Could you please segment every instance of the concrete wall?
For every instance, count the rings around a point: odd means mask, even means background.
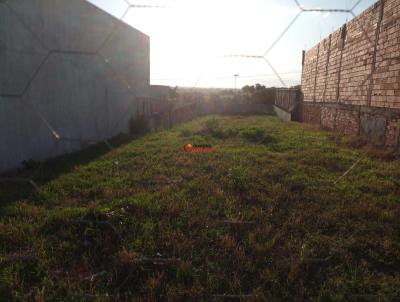
[[[157,130],[172,127],[192,120],[198,117],[217,114],[222,115],[274,115],[273,106],[264,104],[239,104],[234,101],[208,100],[198,100],[193,102],[188,102],[184,105],[172,106],[162,111],[151,114],[149,122],[149,128],[152,130]]]
[[[304,97],[303,112],[304,121],[317,124],[328,129],[341,131],[348,134],[364,136],[377,146],[385,146],[397,149],[399,148],[400,90],[400,2],[396,0],[380,0],[368,9],[305,53],[303,66],[302,83],[302,89]]]
[[[301,121],[300,113],[301,93],[300,89],[294,88],[286,89],[288,88],[277,88],[275,90],[274,111],[277,116],[281,119],[285,121]]]
[[[19,167],[24,160],[42,160],[81,149],[89,143],[98,142],[124,132],[128,132],[129,119],[136,115],[149,95],[150,67],[150,46],[149,37],[113,17],[84,0],[10,0],[0,1],[0,172]]]
[[[292,121],[292,115],[291,113],[286,111],[275,105],[273,106],[275,114],[282,120],[287,122]]]

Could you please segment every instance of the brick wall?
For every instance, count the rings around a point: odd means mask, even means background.
[[[304,98],[310,101],[314,101],[314,95],[315,77],[315,73],[316,73],[319,44],[311,49],[307,52],[306,52],[304,60],[302,76],[302,89],[304,96]]]
[[[314,93],[314,100],[318,102],[323,100],[327,75],[327,69],[329,57],[330,47],[330,38],[322,40],[319,45],[315,76],[316,76],[316,80],[313,93]]]
[[[303,117],[305,122],[319,123],[323,128],[340,131],[353,135],[364,135],[373,138],[382,137],[381,132],[384,124],[384,139],[380,139],[387,146],[399,146],[398,111],[400,107],[400,0],[380,0],[369,8],[316,45],[304,54],[302,80],[302,91],[304,96]],[[364,110],[364,108],[382,108],[385,110]],[[368,117],[362,120],[360,116],[361,112]],[[373,122],[375,117],[380,122]],[[367,120],[365,127],[361,124]],[[315,106],[321,107],[316,110]]]
[[[324,107],[322,107],[321,110],[321,126],[325,129],[331,130],[335,130],[336,124],[337,111],[336,108]]]
[[[319,106],[317,106],[311,103],[304,102],[303,106],[303,121],[313,124],[317,124],[317,125],[321,123],[321,107]]]
[[[398,136],[398,121],[394,120],[389,121],[389,122],[387,126],[386,137],[386,141],[387,145],[395,145],[396,143],[396,136]]]
[[[351,135],[358,135],[359,133],[360,121],[358,112],[357,112],[353,110],[342,109],[338,109],[336,115],[336,121],[335,125],[337,130],[343,133]]]
[[[346,29],[342,28],[338,31],[337,31],[331,35],[331,40],[329,60],[327,70],[327,76],[325,84],[326,89],[324,96],[323,101],[336,102],[338,96],[339,70],[341,66],[342,54],[343,42],[342,38]]]
[[[342,62],[340,72],[339,95],[338,101],[345,104],[360,105],[367,105],[368,101],[369,83],[370,85],[369,77],[372,71],[372,67],[374,52],[375,27],[377,24],[379,10],[379,6],[373,6],[360,15],[355,18],[347,24],[342,57]]]
[[[384,6],[383,19],[380,28],[379,40],[377,44],[376,70],[374,72],[373,77],[372,98],[371,102],[372,106],[394,108],[400,108],[400,39],[400,1],[396,0],[386,1]]]

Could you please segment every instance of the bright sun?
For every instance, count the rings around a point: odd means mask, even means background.
[[[272,6],[266,9],[264,4],[259,1],[254,1],[251,5],[244,5],[245,1],[219,0],[204,0],[200,1],[188,0],[170,0],[166,9],[132,9],[126,17],[126,21],[145,33],[149,34],[151,38],[152,60],[152,79],[160,84],[169,84],[170,80],[178,80],[188,86],[192,86],[200,80],[203,86],[218,86],[218,80],[226,82],[226,78],[238,72],[245,74],[263,74],[271,72],[264,62],[256,60],[229,59],[223,56],[234,54],[249,54],[260,55],[266,49],[268,42],[276,38],[286,21],[279,19],[286,7]]]
[[[226,56],[240,54],[261,56],[298,12],[295,6],[285,4],[275,0],[204,0],[128,0],[132,3],[161,6],[165,8],[132,8],[125,17],[125,21],[141,31],[149,35],[151,39],[151,84],[158,84],[188,86],[198,85],[208,87],[228,87],[233,85],[233,74],[239,74],[244,77],[238,78],[238,85],[254,84],[255,81],[279,85],[278,81],[271,69],[264,61],[255,59],[230,58]],[[278,71],[283,73],[288,71],[301,70],[301,52],[303,44],[299,43],[299,49],[294,49],[288,41],[294,41],[293,37],[286,37],[286,45],[280,44],[271,55]],[[124,0],[114,0],[112,9],[117,16],[121,15],[126,7]],[[110,0],[90,0],[104,7],[110,8]],[[257,79],[246,79],[246,75],[264,75]],[[293,56],[293,52],[299,55]]]

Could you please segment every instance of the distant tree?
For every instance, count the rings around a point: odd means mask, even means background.
[[[178,96],[178,86],[174,87],[176,88],[171,88],[170,86],[169,93],[169,97],[173,99],[177,98]]]
[[[259,84],[254,85],[256,86],[251,86],[247,85],[242,88],[243,97],[246,103],[255,103],[272,104],[274,101],[275,93],[275,89],[273,88],[266,88],[266,86]]]
[[[265,86],[260,84],[256,84],[255,88],[257,92],[258,91],[262,91],[266,89],[266,87]]]

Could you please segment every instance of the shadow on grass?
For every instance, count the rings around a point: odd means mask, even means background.
[[[42,186],[64,174],[71,172],[77,166],[86,164],[110,152],[110,148],[106,143],[102,142],[84,149],[80,151],[64,155],[42,162],[30,162],[22,169],[16,172],[7,173],[0,176],[0,217],[4,208],[18,201],[30,198],[36,192],[36,188]],[[116,148],[129,143],[139,136],[120,135],[109,140],[110,146]]]

